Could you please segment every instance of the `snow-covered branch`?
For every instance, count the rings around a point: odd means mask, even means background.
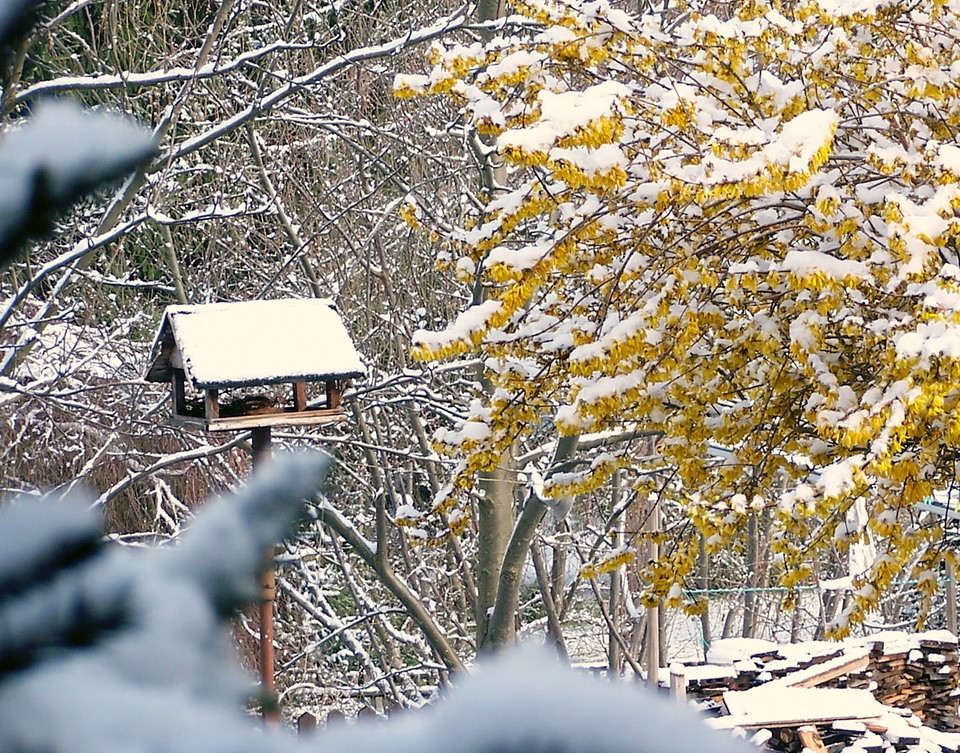
[[[126,477],[98,496],[92,506],[100,506],[108,504],[115,497],[136,483],[151,476],[161,470],[187,462],[220,454],[226,452],[239,445],[250,440],[250,433],[242,433],[220,445],[205,445],[192,449],[170,454],[159,459],[142,470],[135,473],[131,472]]]

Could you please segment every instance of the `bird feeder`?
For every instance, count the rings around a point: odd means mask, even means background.
[[[341,399],[345,381],[365,374],[365,368],[331,300],[324,299],[295,299],[171,306],[166,309],[152,349],[146,381],[171,383],[172,424],[214,432],[251,429],[254,466],[270,455],[271,427],[325,424],[345,419]],[[260,606],[260,675],[266,698],[275,695],[273,640],[273,601],[275,597],[274,567],[268,565],[261,576],[263,596]],[[269,723],[279,723],[278,710],[264,705],[264,719]]]
[[[171,383],[172,409],[170,424],[213,432],[279,426],[301,426],[336,422],[345,418],[340,399],[346,380],[365,375],[365,368],[332,301],[326,299],[293,299],[168,306],[153,345],[146,381]]]

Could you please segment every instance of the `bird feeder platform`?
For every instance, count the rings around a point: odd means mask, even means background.
[[[340,402],[346,381],[365,375],[365,367],[332,301],[325,299],[293,299],[171,306],[166,309],[152,348],[151,361],[145,380],[171,384],[171,425],[209,431],[245,430],[257,427],[314,425],[337,422],[346,418]]]

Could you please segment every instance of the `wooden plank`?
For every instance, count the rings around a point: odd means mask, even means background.
[[[793,672],[783,677],[765,683],[762,687],[779,687],[812,688],[847,674],[858,672],[867,669],[869,664],[869,649],[865,648],[849,652],[827,662],[813,665],[806,669]]]
[[[341,410],[314,409],[298,413],[293,412],[289,413],[268,414],[232,417],[222,417],[210,420],[197,416],[172,416],[169,420],[169,424],[187,429],[216,432],[229,431],[238,431],[270,426],[303,426],[339,423],[347,420],[346,414]]]
[[[731,726],[799,726],[806,724],[831,722],[836,720],[871,719],[881,715],[885,709],[868,690],[825,688],[773,687],[771,682],[745,691],[729,691],[723,694],[723,703],[730,716],[720,718],[725,722],[729,718]]]
[[[804,726],[797,730],[799,740],[805,749],[809,749],[815,753],[827,753],[827,750],[822,740],[816,727],[812,726]]]
[[[784,683],[790,687],[802,687],[809,688],[817,686],[846,674],[858,672],[867,669],[869,662],[869,650],[865,649],[847,656],[842,656],[823,664],[815,665],[807,670],[795,673],[784,678],[788,682]]]
[[[729,730],[739,727],[745,730],[767,728],[771,729],[794,728],[810,724],[812,720],[804,719],[794,719],[778,721],[760,720],[734,716],[720,716],[705,720],[710,728],[721,730]],[[832,723],[836,721],[857,721],[863,723],[869,730],[878,729],[882,731],[888,729],[882,725],[880,717],[853,717],[849,718],[841,717],[836,719],[822,720],[817,720],[818,723]]]
[[[317,409],[299,412],[254,415],[234,417],[225,417],[209,420],[206,425],[206,429],[213,432],[220,431],[241,430],[271,426],[302,426],[327,424],[341,422],[348,419],[342,409]]]

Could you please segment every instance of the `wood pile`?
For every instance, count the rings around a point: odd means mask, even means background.
[[[787,753],[802,753],[806,750],[816,753],[840,753],[851,750],[861,753],[914,753],[922,739],[919,729],[914,735],[903,731],[897,734],[889,734],[889,731],[882,728],[869,729],[866,725],[849,725],[838,724],[821,727],[817,726],[809,726],[797,728],[783,728],[771,730],[771,736],[762,744],[765,749]],[[955,748],[937,746],[942,751],[951,751]]]
[[[960,716],[958,710],[960,655],[956,638],[942,630],[916,635],[885,633],[856,642],[798,644],[736,656],[732,666],[692,665],[671,668],[671,673],[687,675],[687,696],[708,713],[721,714],[710,721],[712,727],[741,730],[758,748],[793,753],[960,753]]]
[[[820,653],[813,653],[807,658],[792,662],[788,661],[777,649],[754,654],[730,667],[717,666],[715,674],[711,675],[709,669],[712,665],[686,665],[684,670],[688,673],[687,688],[687,695],[696,699],[719,701],[725,692],[744,690],[772,681],[789,677],[793,673],[826,663],[843,655],[845,651],[841,646],[833,650]]]
[[[725,669],[726,675],[719,671],[712,676],[706,666],[688,667],[687,696],[716,706],[726,692],[744,690],[766,684],[801,684],[806,687],[868,689],[880,703],[913,712],[926,725],[945,731],[960,730],[960,716],[958,712],[958,680],[960,676],[960,654],[956,640],[946,639],[942,632],[917,635],[906,647],[903,634],[896,634],[889,638],[863,641],[856,645],[842,644],[833,649],[815,649],[805,658],[791,662],[779,649],[753,654]],[[843,658],[865,648],[870,650],[864,667],[853,661],[845,663]],[[791,678],[802,674],[811,679],[802,683],[792,683]],[[824,671],[818,674],[816,669],[822,666]]]
[[[913,711],[924,723],[937,729],[950,730],[959,729],[957,688],[959,655],[957,643],[920,637],[919,647],[892,653],[885,652],[883,641],[877,641],[872,647],[870,665],[863,678],[857,679],[861,686],[871,690],[881,703]],[[869,683],[876,683],[871,689]]]

